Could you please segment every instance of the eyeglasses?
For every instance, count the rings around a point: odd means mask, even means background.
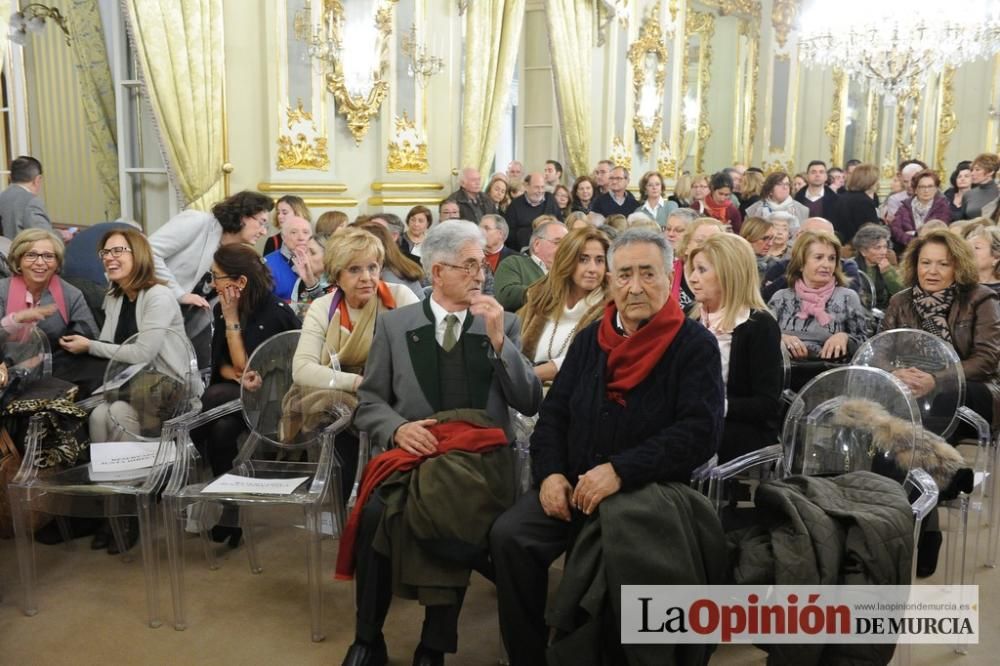
[[[937,185],[936,187],[934,184],[921,184],[923,185],[919,185],[914,189],[927,190],[931,190],[936,189]]]
[[[557,239],[552,239],[544,237],[541,237],[538,239],[546,241],[553,244],[553,245],[558,247],[560,244],[562,239],[561,238]]]
[[[218,275],[210,272],[209,275],[208,284],[213,284],[220,280],[227,279],[234,279],[234,277],[226,274]]]
[[[614,181],[620,181],[625,180],[625,178],[621,176],[613,176],[609,177],[609,180]]]
[[[44,263],[49,264],[56,262],[56,255],[53,253],[47,253],[27,252],[23,257],[30,263],[34,263],[41,259]]]
[[[120,246],[102,249],[98,251],[99,258],[104,259],[108,257],[109,255],[114,258],[120,258],[125,253],[130,253],[132,252],[131,248]]]
[[[761,243],[772,243],[774,240],[774,235],[766,235],[759,239]]]
[[[471,260],[461,265],[458,265],[442,262],[442,265],[458,270],[463,270],[469,277],[477,275],[481,272],[484,274],[489,270],[489,264],[484,261],[480,262],[475,260]]]

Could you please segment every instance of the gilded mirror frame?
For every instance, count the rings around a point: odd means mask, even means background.
[[[711,67],[713,51],[711,42],[715,29],[715,16],[707,12],[689,11],[686,15],[681,90],[687,92],[690,82],[689,72],[690,58],[690,43],[695,36],[699,37],[698,50],[697,98],[699,106],[697,127],[693,128],[695,132],[695,173],[703,173],[704,153],[705,145],[713,130],[708,121],[708,96],[711,80]],[[683,163],[687,160],[686,135],[688,128],[683,113],[680,119],[680,145],[685,146],[679,157],[679,169],[683,172]]]
[[[342,58],[336,58],[332,72],[327,73],[325,77],[326,87],[335,98],[337,111],[344,115],[357,145],[359,145],[367,132],[372,118],[376,116],[388,91],[389,81],[387,77],[388,61],[387,55],[389,38],[392,31],[392,19],[393,7],[398,0],[372,0],[376,5],[374,20],[378,36],[378,42],[374,47],[379,66],[373,71],[374,78],[371,88],[366,95],[354,95],[347,88]],[[345,13],[343,0],[324,0],[322,19],[327,32],[333,40],[335,47],[339,50],[343,48]]]
[[[632,67],[633,101],[633,128],[644,155],[648,155],[656,138],[660,133],[662,125],[662,103],[669,54],[664,39],[664,33],[659,21],[660,3],[656,2],[652,7],[642,26],[638,39],[629,46],[628,59]],[[651,121],[647,125],[641,113],[643,93],[648,73],[646,65],[650,55],[655,58],[655,67],[653,73],[653,95],[655,111]]]

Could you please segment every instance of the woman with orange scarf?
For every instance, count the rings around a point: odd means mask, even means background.
[[[331,237],[325,259],[326,273],[336,287],[334,291],[312,302],[303,322],[301,338],[293,360],[293,376],[302,405],[303,423],[289,425],[309,432],[329,423],[324,417],[333,405],[342,405],[353,411],[357,404],[357,394],[373,337],[376,318],[379,312],[415,303],[418,299],[407,286],[382,281],[380,277],[384,260],[384,248],[379,239],[364,229],[343,227]],[[357,465],[358,454],[356,438],[346,434],[339,436],[335,446],[341,459],[344,479],[352,479]],[[342,487],[346,495],[352,488],[346,482]],[[294,434],[286,429],[286,438]],[[336,365],[330,362],[335,355]]]
[[[739,233],[743,218],[737,206],[732,199],[733,185],[731,177],[726,172],[720,172],[713,175],[709,182],[709,194],[701,202],[700,212],[706,216],[715,218],[724,224],[729,225],[734,233]]]

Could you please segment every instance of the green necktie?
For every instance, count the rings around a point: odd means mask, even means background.
[[[448,314],[445,319],[446,325],[442,346],[445,351],[451,351],[457,342],[458,338],[458,319],[456,315],[452,314]]]

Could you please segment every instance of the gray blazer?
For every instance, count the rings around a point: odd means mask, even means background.
[[[434,317],[426,301],[379,314],[362,382],[358,390],[359,404],[355,417],[356,428],[368,432],[374,445],[392,448],[394,432],[407,422],[428,418],[440,409]],[[481,317],[467,315],[462,335],[465,341],[467,367],[493,371],[491,384],[482,386],[487,390],[486,411],[513,441],[509,407],[527,415],[535,415],[542,400],[541,385],[530,364],[520,352],[520,322],[514,314],[504,313],[505,342],[498,358],[486,336],[485,323]],[[474,377],[469,377],[471,391],[477,390]]]
[[[52,229],[52,224],[40,198],[17,183],[11,185],[0,194],[0,220],[2,220],[2,235],[13,240],[19,232],[27,228],[35,228]]]

